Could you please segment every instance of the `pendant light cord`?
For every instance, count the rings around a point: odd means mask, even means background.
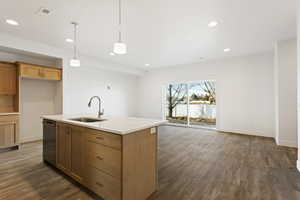
[[[123,41],[122,40],[121,38],[122,36],[121,30],[122,20],[122,9],[121,8],[122,4],[121,0],[119,0],[119,42]]]
[[[122,13],[122,9],[121,8],[122,4],[121,0],[119,0],[119,24],[121,27],[122,21],[121,17]]]
[[[74,28],[74,59],[77,59],[77,23],[73,22]]]

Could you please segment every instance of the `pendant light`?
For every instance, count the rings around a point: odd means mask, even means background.
[[[122,12],[121,5],[122,7],[121,0],[119,0],[119,26],[118,41],[115,43],[114,44],[113,52],[116,54],[121,54],[119,55],[126,54],[127,52],[127,46],[126,44],[122,42],[122,34],[121,30],[122,20]]]
[[[73,45],[74,51],[74,55],[72,59],[70,61],[70,66],[75,67],[80,67],[80,60],[78,59],[77,50],[77,31],[78,23],[75,22],[71,22],[71,23],[74,27],[74,47]]]

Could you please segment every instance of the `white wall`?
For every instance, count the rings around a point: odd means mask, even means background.
[[[276,43],[275,48],[275,88],[275,119],[276,128],[275,126],[276,133],[275,138],[278,145],[288,146],[293,147],[297,147],[297,82],[297,44],[296,40],[288,40],[286,41],[281,41]]]
[[[138,116],[145,117],[158,118],[162,118],[162,90],[168,83],[203,80],[216,80],[217,98],[217,129],[223,131],[233,132],[271,137],[274,137],[274,109],[273,64],[273,54],[263,54],[250,56],[233,58],[190,65],[185,65],[149,71],[146,75],[139,78],[139,97],[138,99],[139,103]]]
[[[136,113],[136,90],[137,76],[116,72],[114,72],[83,66],[79,68],[71,68],[73,67],[64,68],[64,114],[73,114],[92,113],[96,115],[98,111],[98,102],[93,102],[92,107],[88,109],[88,103],[90,98],[95,95],[100,96],[103,101],[102,107],[105,111],[105,115],[120,116],[134,116]]]
[[[55,109],[55,98],[57,87],[57,82],[40,80],[22,79],[21,82],[21,99],[20,132],[20,138],[21,142],[25,142],[37,140],[42,139],[42,124],[40,119],[41,115],[58,114],[62,112],[57,113]]]

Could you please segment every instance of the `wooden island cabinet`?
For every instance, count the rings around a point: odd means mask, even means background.
[[[83,129],[79,127],[72,126],[61,123],[57,125],[57,167],[59,168],[67,174],[71,176],[75,179],[81,183],[83,178],[83,162],[84,154],[83,156],[84,146]]]
[[[65,173],[97,194],[107,200],[146,200],[156,190],[157,184],[157,139],[156,126],[151,134],[150,128],[128,134],[120,135],[70,124],[59,122],[57,125],[57,167]]]

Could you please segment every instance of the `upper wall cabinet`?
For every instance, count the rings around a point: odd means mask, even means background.
[[[14,113],[19,112],[19,81],[18,70],[17,66],[13,63],[0,62],[0,113]]]
[[[1,62],[0,65],[0,95],[15,95],[17,92],[17,67],[13,64],[9,63],[5,63]]]
[[[49,80],[58,80],[56,81],[62,80],[62,70],[57,68],[47,67],[30,64],[24,63],[18,63],[18,64],[20,68],[20,76],[26,78],[38,79]]]

